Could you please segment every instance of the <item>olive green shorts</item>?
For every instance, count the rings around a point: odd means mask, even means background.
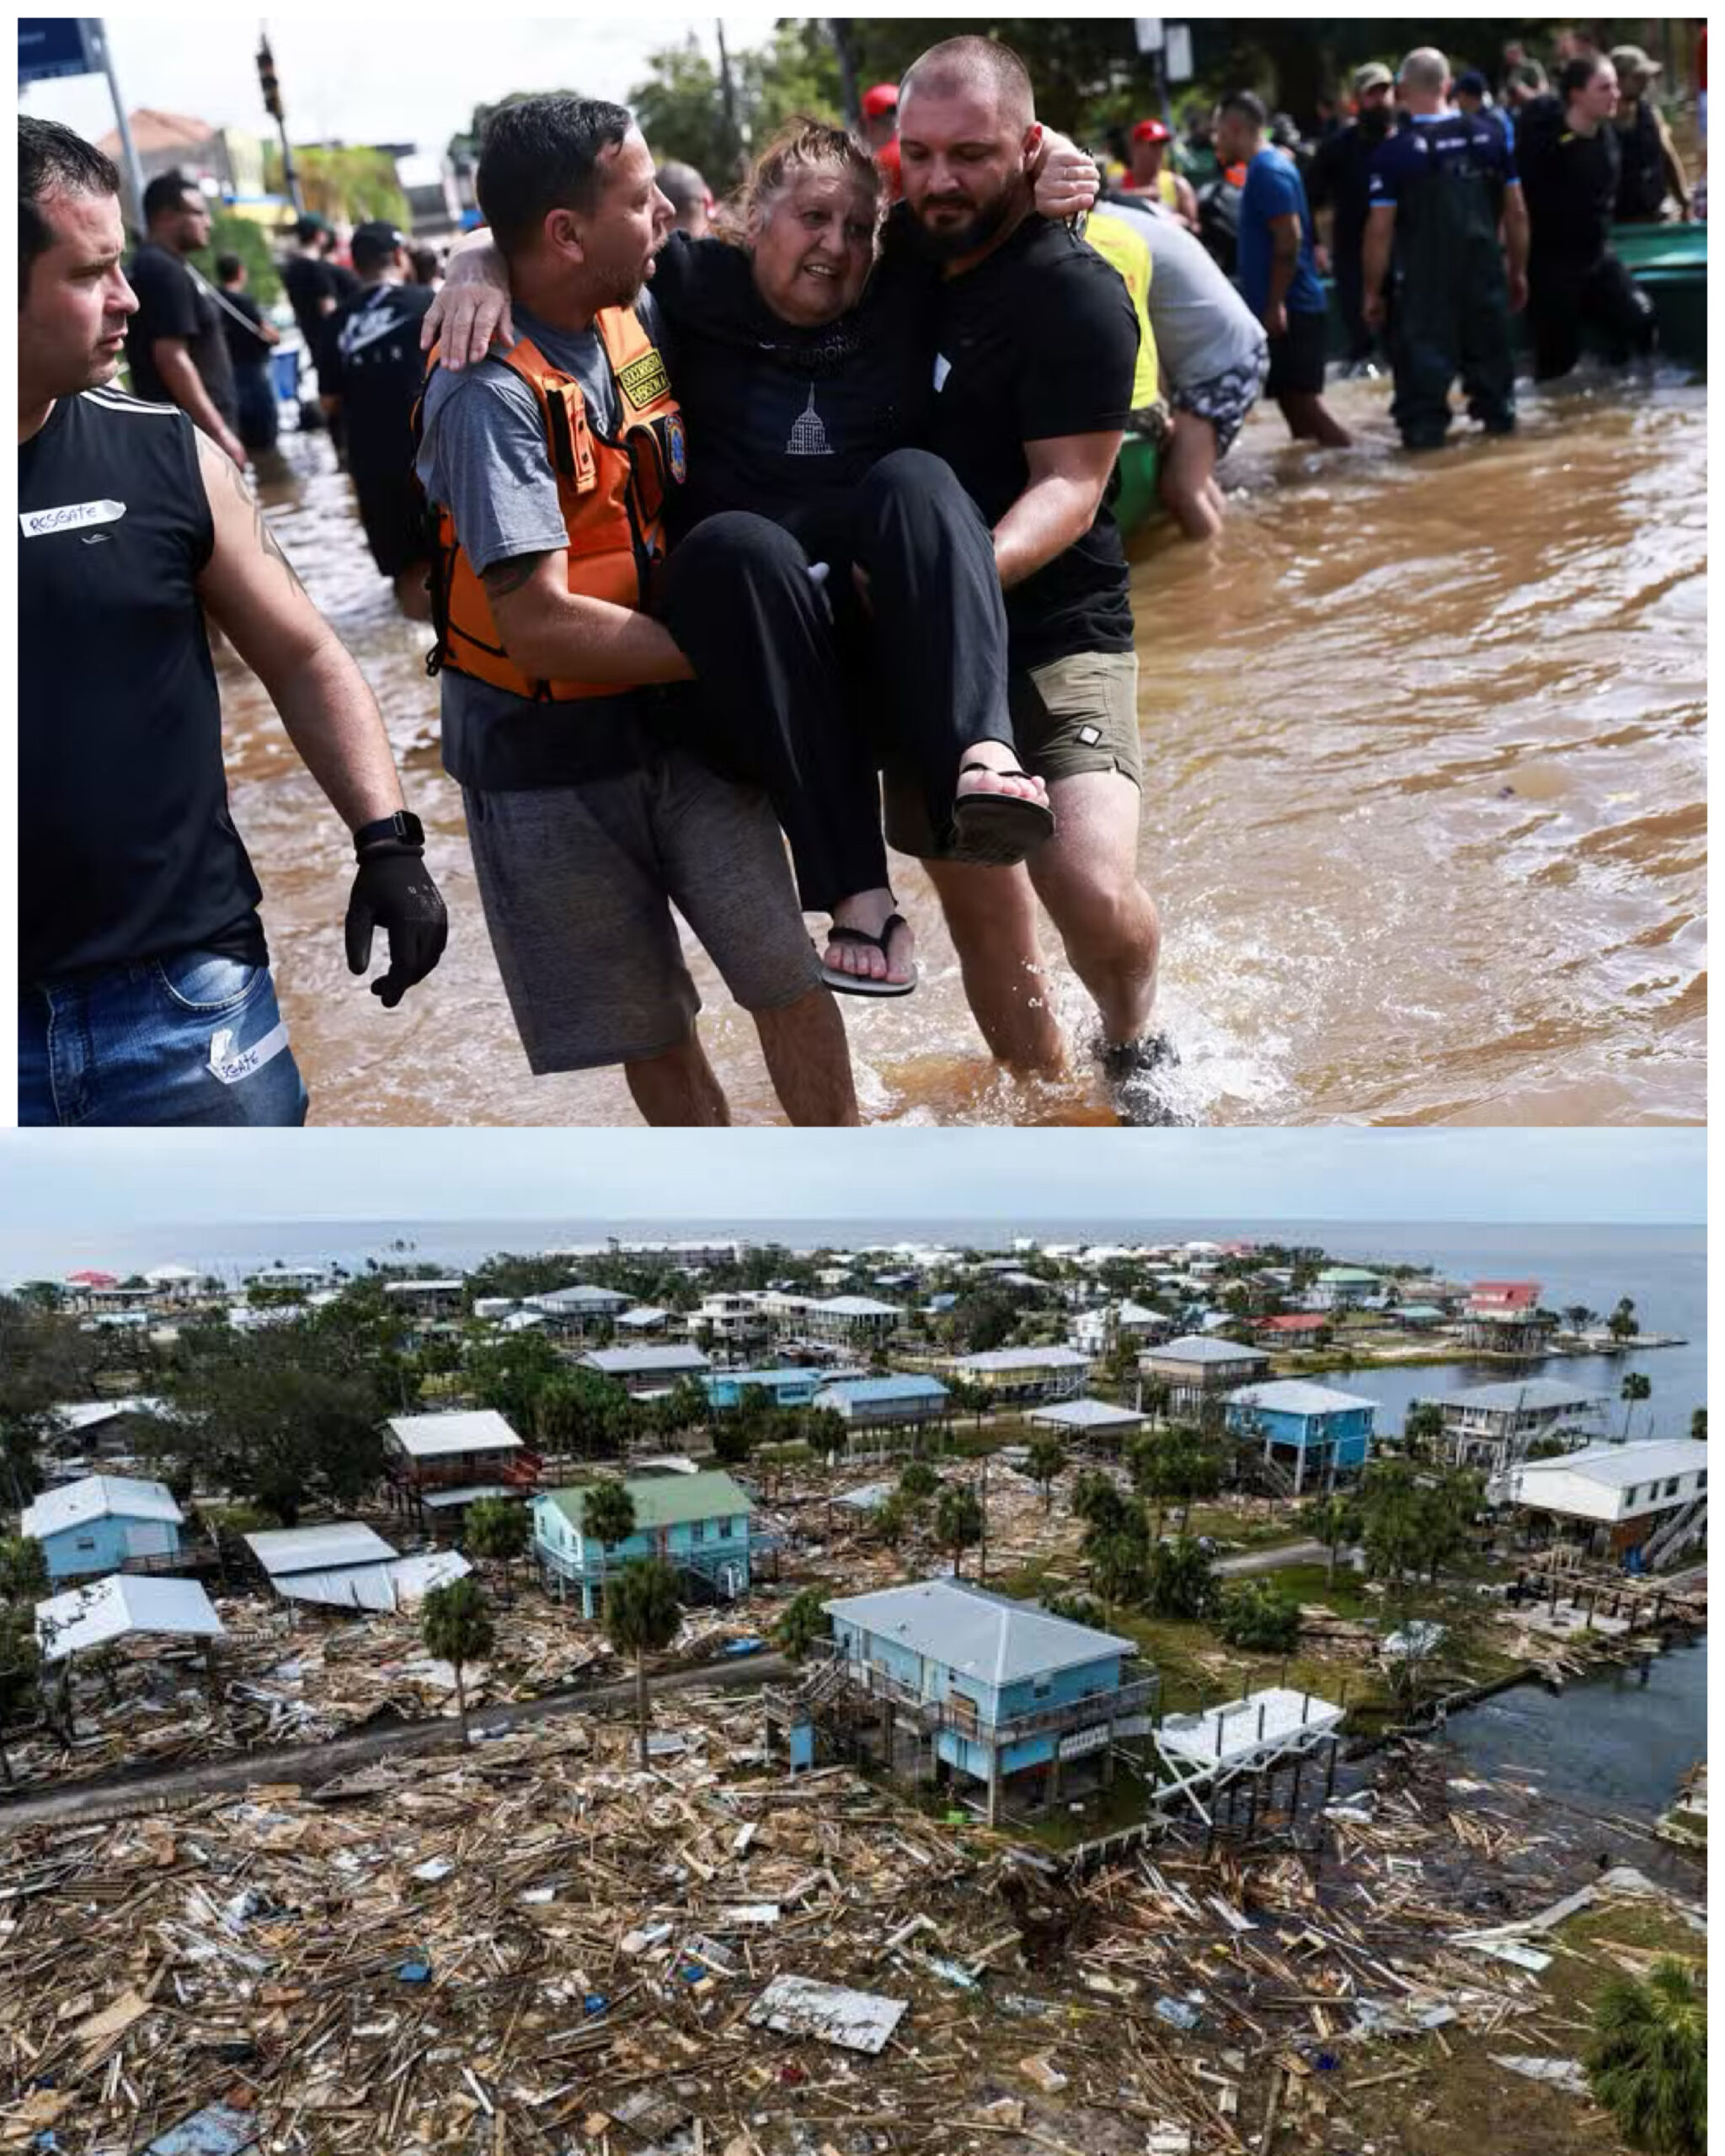
[[[1008,699],[1017,755],[1023,769],[1049,784],[1087,772],[1119,771],[1141,787],[1141,757],[1137,709],[1138,661],[1135,653],[1080,653],[1009,675]],[[894,850],[917,857],[940,857],[947,844],[932,831],[921,787],[909,765],[889,757],[883,775],[885,836]]]

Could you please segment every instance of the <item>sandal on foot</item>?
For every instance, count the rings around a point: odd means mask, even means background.
[[[1008,867],[1022,862],[1032,851],[1054,835],[1057,825],[1052,810],[1040,803],[1023,797],[980,791],[959,795],[953,808],[953,844],[946,858],[968,865]],[[961,766],[960,777],[972,771],[985,771],[995,776],[1027,778],[1031,775],[1018,770],[996,772],[991,766],[974,762]]]
[[[820,970],[822,981],[835,992],[880,997],[897,997],[911,994],[918,984],[915,970],[909,979],[901,981],[862,976],[820,964]],[[887,958],[889,942],[895,928],[908,926],[902,915],[895,912],[889,915],[879,936],[855,927],[835,926],[829,931],[828,942],[872,947]]]

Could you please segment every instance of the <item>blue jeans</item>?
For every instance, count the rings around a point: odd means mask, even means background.
[[[19,1001],[19,1113],[21,1125],[184,1126],[200,1125],[297,1126],[305,1121],[308,1097],[290,1047],[268,969],[208,951],[194,950],[164,958],[108,969],[24,990]]]

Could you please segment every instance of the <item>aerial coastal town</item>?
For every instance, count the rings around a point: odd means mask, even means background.
[[[1558,1310],[1536,1279],[1468,1280],[1272,1240],[804,1249],[734,1240],[589,1242],[451,1267],[404,1248],[387,1261],[264,1263],[227,1278],[190,1263],[18,1283],[0,1309],[0,2148],[85,2151],[445,2149],[793,2156],[911,2149],[1195,2156],[1243,2150],[1439,2151],[1488,2102],[1507,2148],[1608,2152],[1621,2145],[1582,2060],[1611,1982],[1705,1957],[1705,1711],[1697,1705],[1689,1769],[1644,1816],[1556,1785],[1534,1746],[1487,1762],[1469,1744],[1514,1704],[1626,1732],[1706,1650],[1706,1411],[1622,1365],[1671,1339],[1612,1282]],[[1370,1389],[1384,1371],[1414,1374],[1391,1410]]]

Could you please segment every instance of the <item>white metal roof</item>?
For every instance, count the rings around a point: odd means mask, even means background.
[[[509,1497],[518,1493],[512,1492],[509,1486],[492,1483],[425,1492],[420,1493],[420,1502],[430,1509],[435,1510],[459,1508],[483,1499]]]
[[[391,1417],[386,1426],[411,1457],[422,1458],[472,1451],[520,1449],[522,1442],[499,1412],[491,1410],[473,1410]]]
[[[1156,1363],[1168,1361],[1194,1364],[1218,1364],[1233,1361],[1263,1363],[1270,1359],[1264,1352],[1225,1341],[1187,1335],[1146,1351],[1146,1359]]]
[[[1239,1388],[1228,1394],[1229,1403],[1302,1416],[1344,1412],[1364,1407],[1375,1410],[1377,1403],[1370,1398],[1297,1379],[1263,1382]]]
[[[100,1401],[56,1404],[51,1412],[66,1431],[80,1432],[126,1415],[162,1416],[170,1412],[168,1401],[155,1396],[128,1396]]]
[[[1518,1470],[1525,1486],[1529,1479],[1558,1473],[1579,1476],[1604,1487],[1626,1489],[1643,1482],[1685,1475],[1708,1467],[1708,1447],[1705,1443],[1680,1438],[1639,1440],[1630,1444],[1594,1445],[1546,1460],[1525,1463]]]
[[[1516,1381],[1492,1383],[1439,1396],[1436,1404],[1445,1407],[1536,1411],[1592,1406],[1598,1403],[1599,1396],[1558,1380],[1538,1377]]]
[[[387,1561],[396,1555],[394,1549],[370,1527],[356,1522],[339,1522],[281,1530],[261,1531],[246,1534],[243,1539],[272,1580],[333,1567]]]
[[[183,1523],[184,1514],[165,1485],[156,1481],[95,1474],[41,1494],[21,1514],[20,1526],[23,1534],[40,1540],[105,1517]]]
[[[462,1292],[465,1283],[459,1278],[390,1281],[384,1283],[385,1294],[404,1297],[430,1293],[447,1294]]]
[[[1043,1346],[1001,1349],[977,1353],[954,1359],[953,1368],[959,1370],[1001,1371],[1022,1368],[1089,1368],[1089,1357],[1066,1347]]]
[[[1140,1424],[1145,1417],[1140,1413],[1110,1403],[1087,1398],[1082,1398],[1035,1410],[1029,1417],[1033,1423],[1057,1425],[1079,1428],[1090,1428]]]
[[[670,1314],[665,1309],[645,1305],[618,1313],[615,1321],[617,1325],[633,1327],[649,1327],[666,1322]]]
[[[709,1358],[699,1349],[685,1346],[645,1346],[590,1351],[580,1359],[605,1375],[654,1371],[705,1371],[710,1369]]]
[[[836,1315],[880,1316],[901,1315],[901,1306],[862,1295],[841,1295],[818,1301],[814,1306],[820,1310]]]
[[[53,1661],[137,1633],[206,1636],[219,1636],[225,1630],[201,1583],[193,1580],[115,1574],[50,1598],[35,1604],[35,1627],[45,1659]]]
[[[274,1581],[276,1591],[287,1599],[331,1607],[387,1611],[416,1604],[430,1587],[445,1584],[467,1574],[473,1568],[458,1551],[438,1550],[377,1563],[346,1566],[296,1574]]]
[[[1010,1600],[964,1582],[938,1579],[830,1600],[822,1605],[826,1611],[991,1685],[1001,1686],[1029,1676],[1135,1652],[1134,1642],[1054,1615],[1033,1605]]]

